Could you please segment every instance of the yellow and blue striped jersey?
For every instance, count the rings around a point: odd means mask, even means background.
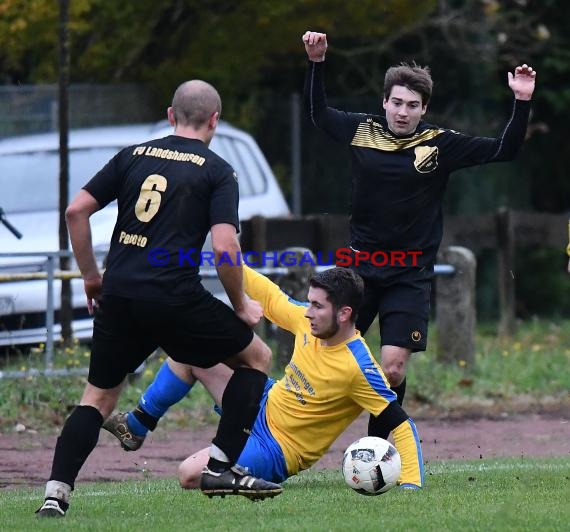
[[[272,434],[282,448],[289,474],[293,475],[309,467],[322,457],[336,438],[365,410],[375,415],[379,414],[397,397],[390,388],[380,366],[374,358],[359,332],[347,341],[334,346],[322,346],[320,340],[310,333],[309,320],[304,317],[307,305],[293,300],[283,293],[276,284],[249,268],[244,267],[245,290],[250,297],[260,302],[268,319],[280,327],[295,334],[294,352],[283,377],[270,389],[266,406],[266,420]],[[409,456],[415,456],[413,465],[407,467],[407,478],[401,478],[401,482],[422,486],[421,453],[418,436],[402,424],[397,429],[405,435],[395,441],[404,463],[410,463]]]

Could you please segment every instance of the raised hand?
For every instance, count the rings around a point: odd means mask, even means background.
[[[536,72],[529,66],[525,64],[521,66],[516,66],[514,73],[508,72],[508,83],[515,96],[516,99],[523,100],[530,100],[532,96],[535,86]]]
[[[321,62],[325,60],[325,55],[328,47],[326,34],[312,31],[306,31],[302,37],[309,60],[315,62]]]

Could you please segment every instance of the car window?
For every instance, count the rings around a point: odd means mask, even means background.
[[[13,154],[0,155],[0,188],[1,206],[6,213],[17,212],[29,212],[58,209],[59,181],[59,155],[57,149]],[[216,135],[210,147],[233,166],[238,175],[241,198],[266,193],[267,185],[265,173],[250,145],[239,139],[223,135]],[[69,151],[70,178],[69,199],[73,198],[83,185],[110,159],[120,150],[123,146],[75,149]]]
[[[257,158],[248,144],[238,139],[219,135],[212,140],[211,149],[233,166],[238,176],[240,192],[240,197],[246,197],[264,193],[267,185],[265,176]]]
[[[59,182],[59,155],[57,151],[37,151],[28,153],[8,154],[0,157],[0,176],[1,206],[7,213],[52,210],[58,210]],[[70,199],[74,196],[87,181],[110,159],[117,153],[119,147],[106,147],[69,150],[69,172],[70,176],[69,189]]]

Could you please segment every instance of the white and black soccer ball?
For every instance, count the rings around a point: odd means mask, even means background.
[[[378,437],[367,436],[359,439],[350,445],[344,453],[342,465],[342,473],[345,481],[350,488],[363,495],[381,495],[397,485],[401,471],[401,457],[395,447],[388,441]]]

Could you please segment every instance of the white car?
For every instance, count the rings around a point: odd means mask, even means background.
[[[0,139],[0,215],[23,236],[18,240],[6,225],[0,222],[0,347],[46,342],[47,281],[3,282],[2,276],[9,273],[46,271],[46,256],[41,254],[59,250],[58,228],[59,224],[58,198],[59,194],[59,134],[55,132]],[[258,145],[249,134],[221,120],[210,147],[233,166],[239,177],[240,195],[239,216],[242,221],[257,215],[268,217],[288,216],[290,212],[274,175]],[[124,147],[171,134],[173,130],[165,121],[155,124],[116,126],[71,130],[69,137],[69,195],[72,199],[80,188],[117,152]],[[108,248],[117,213],[116,204],[111,204],[91,218],[93,246],[103,254]],[[89,339],[92,332],[92,321],[88,316],[82,280],[72,280],[74,318],[73,328],[75,339]],[[60,306],[60,280],[53,283],[55,316],[54,339],[60,340],[60,330],[57,310]],[[221,295],[219,281],[204,279],[205,286],[213,292]],[[6,256],[18,253],[39,253],[34,257]]]

